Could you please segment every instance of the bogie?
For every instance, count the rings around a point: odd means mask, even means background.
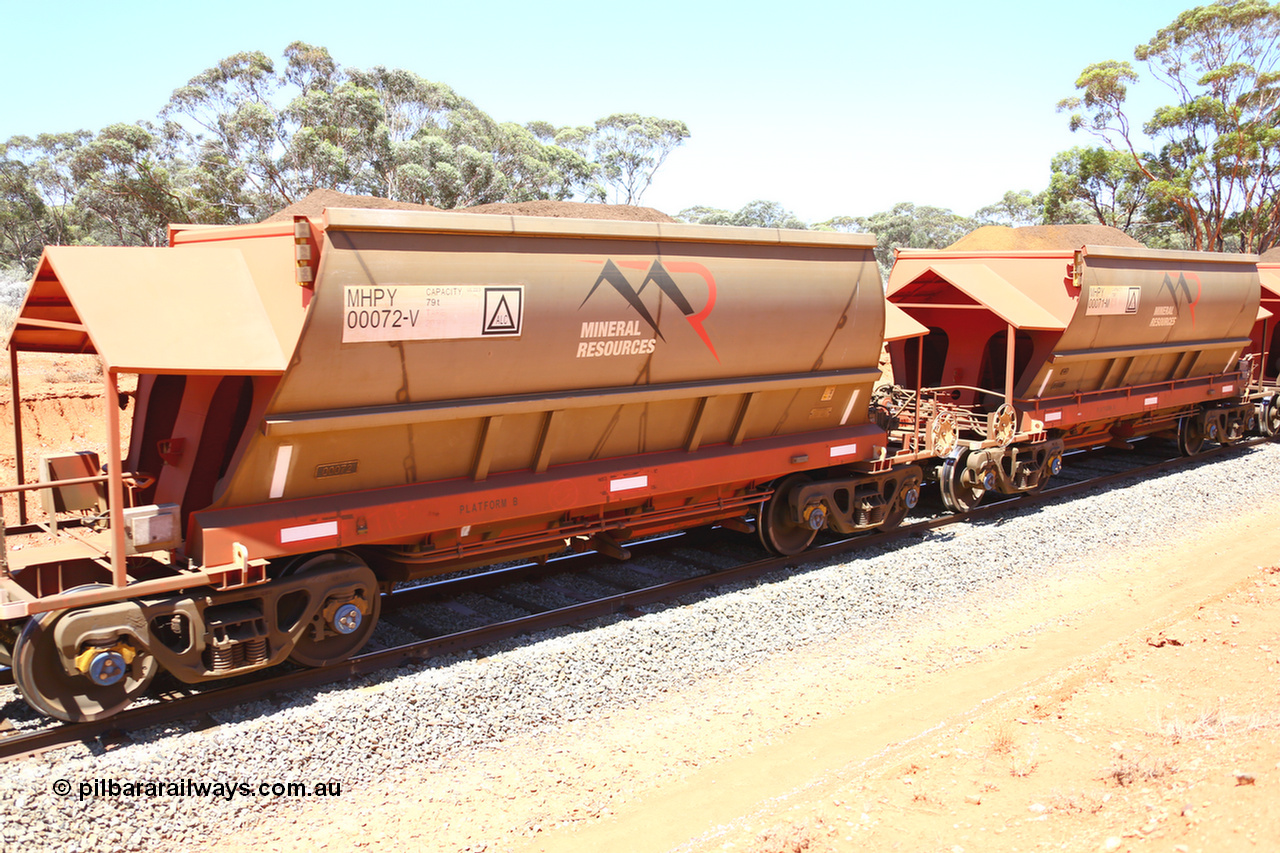
[[[27,622],[14,647],[14,678],[29,705],[41,713],[68,721],[94,720],[115,714],[142,694],[161,667],[183,682],[195,683],[237,675],[279,664],[287,658],[312,667],[339,662],[359,650],[371,634],[380,611],[380,590],[372,571],[352,554],[336,552],[315,556],[304,564],[306,571],[250,589],[134,599],[35,614]]]

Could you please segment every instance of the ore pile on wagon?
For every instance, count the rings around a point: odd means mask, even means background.
[[[1168,433],[1190,454],[1205,440],[1234,441],[1254,424],[1256,406],[1274,413],[1274,371],[1254,373],[1250,338],[1261,318],[1256,258],[1094,247],[1033,252],[902,252],[885,296],[869,235],[336,207],[246,227],[173,227],[168,248],[48,247],[10,340],[19,482],[0,491],[21,509],[6,538],[57,533],[54,543],[0,550],[0,650],[28,704],[63,721],[107,718],[138,698],[160,670],[193,684],[292,662],[309,667],[341,662],[364,646],[394,583],[517,558],[539,560],[568,549],[625,558],[629,540],[708,524],[753,534],[773,553],[800,554],[822,530],[844,535],[898,526],[932,480],[953,509],[969,509],[989,491],[1016,493],[1041,489],[1069,448]],[[94,353],[103,361],[106,400],[116,401],[121,374],[138,376],[129,444],[123,447],[120,408],[106,405],[107,459],[85,452],[44,457],[38,483],[23,483],[19,352]],[[897,384],[883,386],[879,360],[888,343]],[[29,504],[39,500],[42,518],[28,524]]]

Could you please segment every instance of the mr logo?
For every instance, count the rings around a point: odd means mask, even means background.
[[[606,260],[600,273],[584,300],[580,308],[594,295],[602,283],[606,282],[614,288],[664,342],[665,337],[641,297],[644,290],[652,282],[680,311],[713,356],[720,361],[703,323],[712,312],[716,299],[716,287],[714,278],[706,267],[696,262],[670,261],[665,264],[655,259],[651,264],[641,261],[618,261]],[[706,284],[708,293],[705,307],[697,312],[671,276],[673,274],[698,274]],[[645,270],[647,266],[647,272],[639,288],[633,288],[621,268]]]
[[[1173,306],[1180,314],[1180,308],[1185,301],[1189,309],[1193,329],[1195,324],[1195,308],[1202,295],[1202,282],[1197,274],[1179,272],[1175,283],[1172,273],[1166,273],[1160,289],[1161,293],[1168,291],[1173,299]],[[1191,283],[1195,284],[1196,291],[1193,298],[1191,291]]]

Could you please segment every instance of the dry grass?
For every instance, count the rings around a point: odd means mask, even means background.
[[[1040,762],[1036,757],[1037,749],[1035,743],[1023,750],[1018,745],[1013,722],[1004,722],[995,730],[986,751],[987,760],[996,757],[1006,760],[1009,774],[1015,777],[1025,777],[1030,775],[1039,767]]]
[[[1126,787],[1139,782],[1151,781],[1176,772],[1176,767],[1173,762],[1165,758],[1147,756],[1137,759],[1126,759],[1122,754],[1104,774],[1104,779],[1114,780],[1120,787]]]
[[[1012,753],[1016,745],[1016,740],[1013,734],[1012,724],[1007,722],[997,728],[987,749],[988,755],[1006,755]]]
[[[827,838],[834,834],[834,830],[825,823],[820,816],[800,823],[773,827],[762,833],[748,849],[749,853],[810,853],[822,848],[821,839]]]
[[[1078,791],[1065,792],[1061,791],[1054,791],[1049,797],[1048,806],[1051,810],[1069,814],[1097,814],[1104,808],[1105,802],[1102,797],[1096,794]]]
[[[1009,769],[1009,775],[1020,778],[1030,776],[1039,767],[1041,762],[1034,757],[1034,750],[1032,753],[1027,755],[1014,754],[1010,756]]]
[[[1192,718],[1175,718],[1167,720],[1157,718],[1156,733],[1174,743],[1197,740],[1211,740],[1235,734],[1248,733],[1280,727],[1280,712],[1272,710],[1239,715],[1229,714],[1220,702],[1217,706],[1205,707]]]

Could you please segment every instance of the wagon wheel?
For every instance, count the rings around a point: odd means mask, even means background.
[[[892,505],[879,529],[885,532],[895,530],[905,519],[908,514],[916,505],[919,499],[920,485],[915,479],[901,485],[893,499]]]
[[[1199,453],[1205,440],[1205,421],[1202,412],[1191,415],[1185,416],[1179,420],[1178,426],[1177,443],[1181,455],[1189,457]]]
[[[978,506],[987,491],[967,466],[969,451],[965,448],[959,448],[944,462],[940,472],[939,482],[941,494],[944,504],[954,512],[967,512]]]
[[[1280,396],[1273,396],[1262,404],[1259,416],[1259,429],[1262,435],[1273,438],[1280,435]]]
[[[84,722],[107,718],[121,711],[146,690],[160,668],[154,657],[142,650],[122,649],[120,644],[102,650],[90,659],[90,673],[66,674],[55,638],[56,626],[70,610],[39,613],[29,618],[13,649],[13,677],[28,705],[40,713],[68,722]],[[132,653],[132,662],[127,661],[121,651]],[[90,585],[74,590],[97,588],[101,585]]]
[[[790,556],[801,553],[810,545],[818,532],[807,525],[797,523],[792,520],[789,500],[791,492],[797,487],[809,482],[809,478],[802,474],[792,474],[775,484],[773,495],[762,503],[757,524],[758,534],[762,545],[772,553],[785,556]]]
[[[285,570],[286,575],[301,574],[329,567],[337,563],[356,563],[361,570],[361,582],[354,596],[328,597],[317,611],[298,639],[288,659],[305,667],[322,667],[343,661],[361,649],[375,628],[380,614],[381,598],[374,573],[357,558],[348,553],[328,553],[297,562]]]
[[[1061,472],[1063,465],[1062,455],[1053,452],[1046,461],[1045,465],[1035,486],[1022,492],[1025,494],[1038,494],[1044,490],[1052,477],[1057,475]]]

